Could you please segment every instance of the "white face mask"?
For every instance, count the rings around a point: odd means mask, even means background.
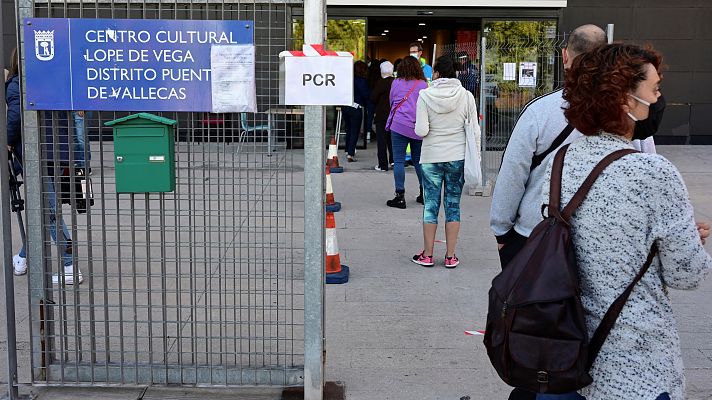
[[[415,53],[410,53],[410,57],[411,56],[415,58],[418,59],[418,54],[417,52]]]
[[[630,98],[631,97],[640,103],[649,107],[650,107],[651,103],[636,96],[632,94],[629,94]],[[638,122],[640,120],[628,111],[627,114],[634,122]]]

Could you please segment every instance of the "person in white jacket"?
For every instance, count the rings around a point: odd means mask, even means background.
[[[466,140],[465,133],[465,120],[477,118],[474,96],[464,88],[456,77],[457,65],[450,57],[444,56],[436,60],[431,88],[421,91],[417,106],[415,133],[423,139],[421,154],[422,177],[424,201],[423,226],[424,249],[413,257],[413,262],[426,267],[433,267],[433,250],[442,193],[445,213],[446,246],[445,267],[454,268],[460,263],[455,253],[460,224],[460,200],[464,183],[464,164]]]

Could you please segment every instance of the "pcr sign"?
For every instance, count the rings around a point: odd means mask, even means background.
[[[304,51],[287,51],[280,53],[280,101],[286,105],[353,105],[353,55],[348,52],[325,51],[321,45],[304,45]]]

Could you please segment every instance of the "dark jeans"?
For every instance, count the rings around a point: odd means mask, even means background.
[[[54,179],[52,176],[45,179],[45,189],[48,194],[49,218],[48,230],[51,238],[62,250],[62,254],[63,266],[66,267],[73,264],[71,237],[70,233],[62,217],[58,213],[57,206],[61,212],[61,202],[55,190]],[[26,250],[24,242],[22,247],[18,254],[21,257],[26,258]],[[59,237],[58,234],[57,227],[59,227]]]
[[[405,193],[405,161],[406,149],[409,143],[410,144],[412,161],[415,168],[419,183],[422,185],[421,167],[419,162],[422,143],[422,140],[418,140],[404,136],[394,131],[391,131],[392,144],[394,153],[394,175],[395,191],[398,193]]]
[[[391,133],[385,129],[386,121],[381,122],[376,122],[376,131],[378,151],[378,166],[384,170],[389,170],[389,163],[393,163],[393,153],[391,137]]]
[[[91,159],[90,143],[87,138],[87,133],[85,129],[85,120],[86,114],[81,117],[77,111],[72,112],[75,132],[74,140],[75,144],[74,147],[75,153],[74,157],[75,165],[79,167],[84,168],[88,166],[88,163]],[[87,159],[85,163],[85,150],[86,152]]]
[[[364,130],[365,138],[367,133],[367,132],[372,131],[372,126],[374,121],[375,113],[375,104],[369,102],[369,103],[366,109],[365,118]]]
[[[354,156],[359,136],[363,113],[362,112],[362,108],[355,108],[348,106],[343,106],[342,110],[346,131],[346,151],[349,156]]]
[[[536,400],[537,398],[537,394],[535,393],[529,392],[523,389],[519,388],[514,388],[510,394],[508,398],[508,400]]]

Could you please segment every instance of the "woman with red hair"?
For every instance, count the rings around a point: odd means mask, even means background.
[[[657,245],[658,253],[650,268],[636,285],[599,353],[590,372],[594,382],[579,391],[586,400],[621,399],[684,399],[684,378],[679,339],[667,288],[694,289],[712,268],[712,259],[702,246],[709,233],[709,224],[696,223],[686,187],[677,169],[666,158],[655,154],[636,153],[627,155],[608,166],[594,183],[588,195],[571,219],[572,237],[576,249],[581,293],[589,336],[593,334],[611,304],[633,280],[645,262],[653,244]],[[631,148],[636,121],[647,119],[650,105],[659,98],[661,55],[654,50],[633,45],[613,44],[600,47],[577,57],[567,73],[563,97],[569,104],[563,111],[570,124],[586,136],[571,144],[565,152],[561,190],[561,205],[567,204],[597,163],[614,151]],[[544,185],[544,204],[549,202],[549,177]],[[551,163],[547,175],[551,176]]]

